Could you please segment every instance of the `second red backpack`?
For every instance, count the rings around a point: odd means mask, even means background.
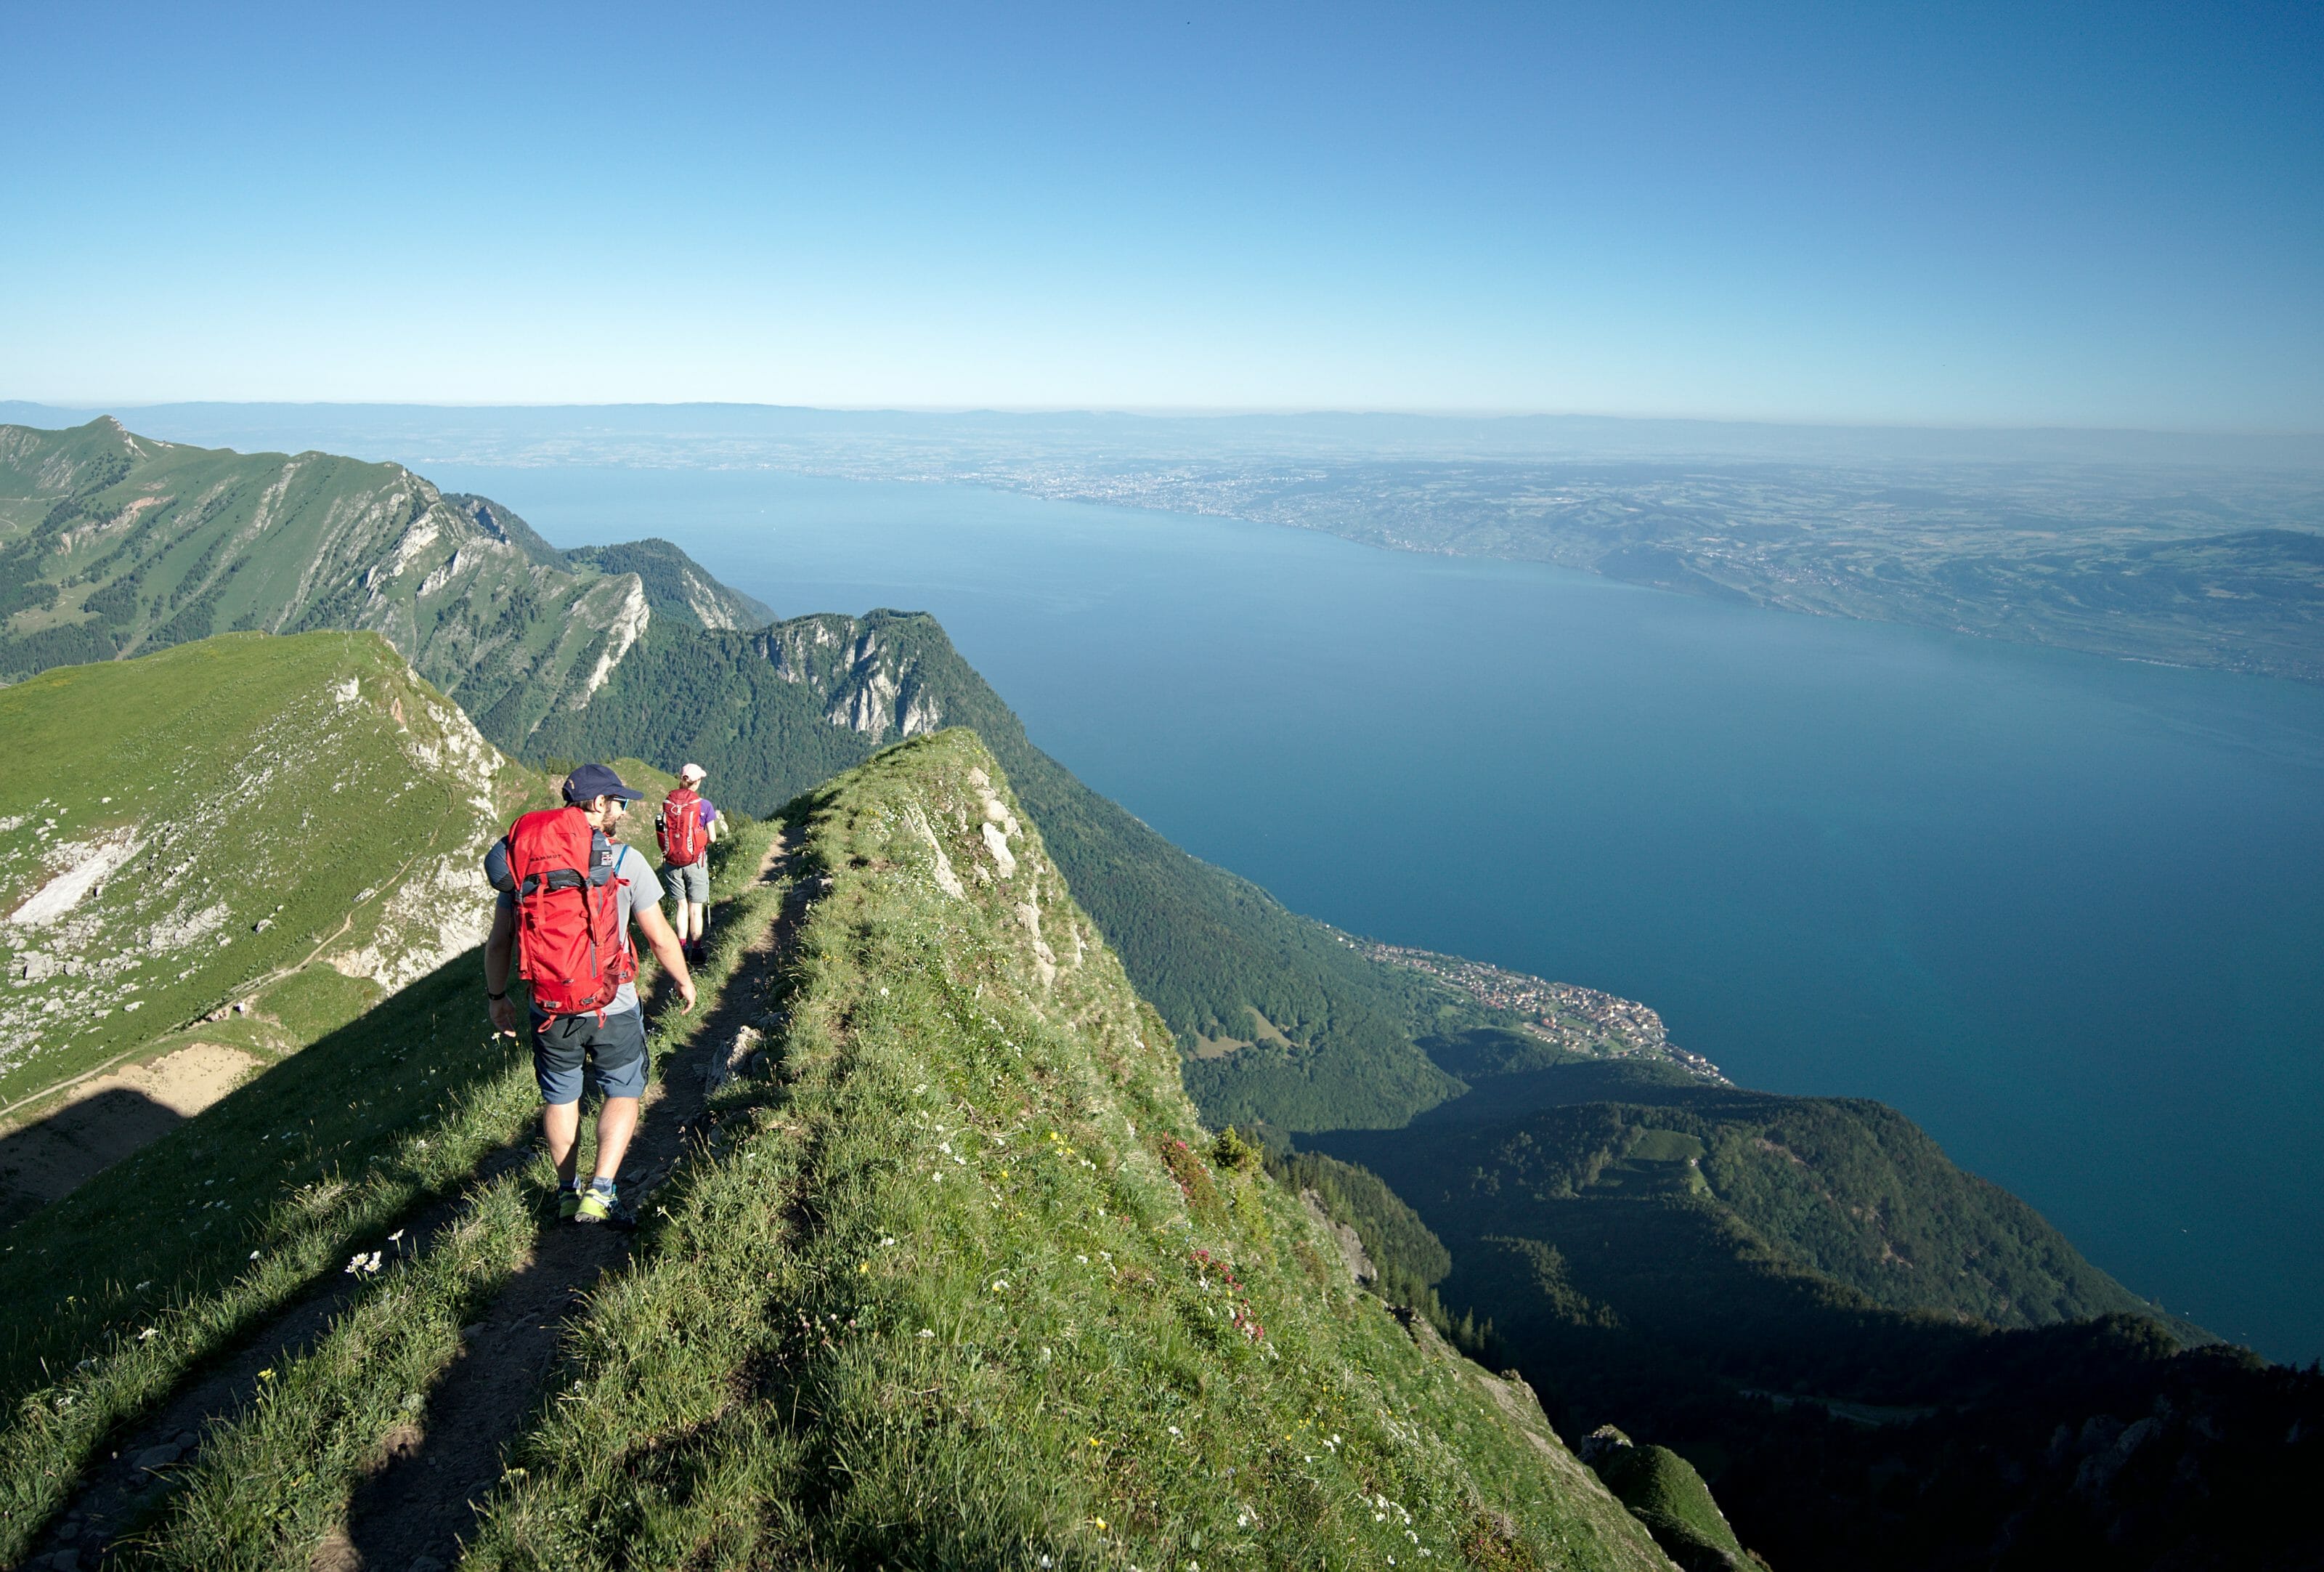
[[[670,791],[657,818],[657,837],[667,866],[686,866],[696,862],[703,855],[705,838],[698,794],[682,785]]]
[[[508,870],[514,892],[523,978],[530,985],[534,1007],[549,1015],[602,1013],[637,970],[622,929],[619,892],[625,881],[616,877],[617,854],[595,834],[581,809],[569,807],[527,813],[517,819],[506,837]]]

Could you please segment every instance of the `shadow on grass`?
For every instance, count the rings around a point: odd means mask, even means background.
[[[64,1105],[0,1137],[0,1229],[6,1229],[69,1193],[115,1162],[161,1138],[184,1121],[184,1115],[134,1087],[115,1087]]]
[[[0,1302],[11,1307],[0,1348],[0,1398],[12,1402],[67,1368],[110,1329],[130,1331],[163,1307],[221,1287],[306,1217],[300,1205],[393,1160],[403,1139],[438,1122],[456,1100],[473,1099],[510,1070],[512,1046],[491,1037],[483,1019],[480,954],[471,949],[284,1060],[0,1235]]]

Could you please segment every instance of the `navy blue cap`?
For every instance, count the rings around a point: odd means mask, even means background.
[[[567,776],[562,786],[564,800],[570,804],[585,804],[600,796],[615,798],[626,800],[639,800],[643,794],[626,786],[610,766],[599,763],[580,765]]]

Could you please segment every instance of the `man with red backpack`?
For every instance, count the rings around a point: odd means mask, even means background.
[[[495,1030],[515,1035],[519,1017],[508,992],[512,949],[530,986],[533,1063],[544,1105],[543,1130],[560,1179],[559,1214],[575,1222],[634,1228],[635,1217],[619,1200],[615,1176],[637,1124],[647,1068],[647,1048],[628,930],[633,921],[679,993],[684,1013],[693,1010],[696,994],[680,944],[658,908],[659,887],[641,853],[612,838],[622,813],[638,797],[608,765],[586,763],[562,783],[566,807],[522,815],[486,856],[485,872],[500,896],[484,957],[489,1011]],[[602,1096],[595,1178],[585,1187],[576,1176],[579,1106],[586,1079]]]
[[[699,763],[688,763],[681,767],[678,785],[670,791],[656,818],[657,839],[665,858],[661,874],[665,889],[674,907],[674,925],[690,961],[700,964],[709,895],[707,854],[719,834],[718,810],[699,791],[706,773]]]

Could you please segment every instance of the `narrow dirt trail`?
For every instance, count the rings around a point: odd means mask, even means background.
[[[452,1566],[504,1466],[506,1452],[543,1396],[566,1335],[599,1279],[629,1262],[630,1239],[608,1229],[545,1225],[532,1260],[464,1336],[466,1348],[432,1392],[420,1424],[390,1437],[384,1466],[356,1489],[344,1534],[326,1541],[314,1561],[317,1572],[410,1567],[428,1559]],[[708,1133],[707,1094],[742,1028],[761,1026],[767,990],[788,944],[787,919],[751,939],[689,1048],[669,1057],[650,1093],[621,1178],[623,1197],[642,1213],[651,1208],[655,1190]],[[758,871],[757,883],[771,882],[780,866],[785,846],[779,837]]]
[[[318,1572],[452,1564],[504,1465],[504,1453],[540,1400],[566,1333],[598,1281],[630,1260],[631,1237],[607,1229],[564,1225],[545,1219],[530,1261],[477,1320],[463,1329],[464,1350],[431,1392],[419,1422],[387,1436],[381,1467],[356,1487],[345,1532],[324,1541],[313,1562]],[[25,1566],[97,1567],[108,1561],[115,1538],[151,1511],[165,1482],[162,1472],[193,1459],[208,1428],[238,1416],[256,1394],[260,1372],[309,1350],[362,1286],[356,1279],[337,1275],[171,1401],[96,1468],[69,1509],[35,1548]],[[744,1026],[763,1027],[764,998],[787,947],[796,911],[788,905],[770,928],[751,939],[690,1046],[669,1056],[648,1092],[620,1178],[624,1201],[647,1214],[656,1190],[708,1133],[707,1093]],[[436,1203],[405,1225],[405,1237],[422,1252],[457,1213],[457,1199]],[[530,1131],[479,1164],[478,1179],[495,1177],[530,1162],[537,1142]],[[755,873],[756,885],[778,880],[788,848],[779,835]],[[649,1012],[675,1006],[659,990]]]

